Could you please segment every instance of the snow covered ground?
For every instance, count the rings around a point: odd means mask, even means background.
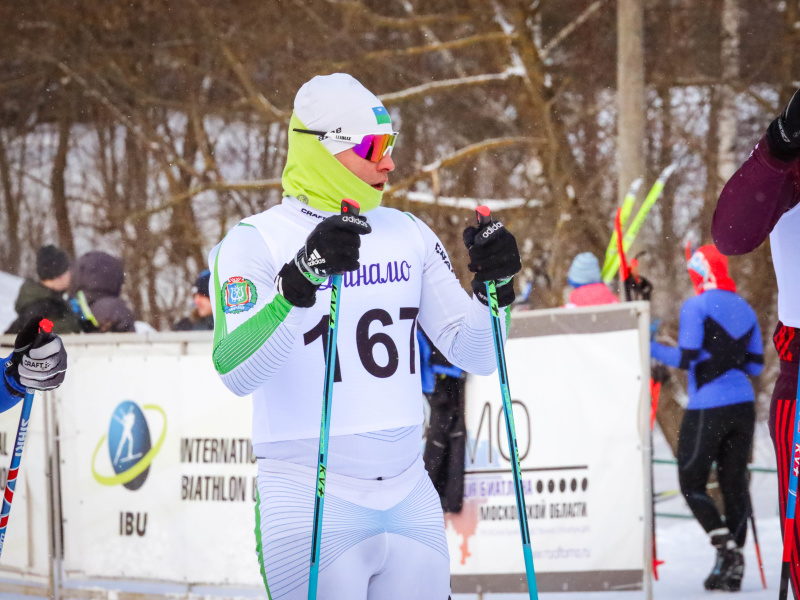
[[[0,333],[4,332],[17,316],[15,311],[14,306],[20,287],[23,283],[23,279],[14,275],[4,272],[0,272]]]
[[[659,558],[665,561],[659,568],[659,581],[654,582],[653,597],[657,600],[708,600],[727,596],[722,592],[709,593],[704,590],[702,583],[713,565],[714,554],[702,529],[693,521],[661,518],[657,522],[657,537]],[[745,551],[746,570],[741,592],[733,597],[745,600],[774,600],[777,595],[781,561],[780,523],[776,515],[757,519],[757,524],[768,589],[763,589],[759,574],[752,540],[748,539]],[[540,594],[542,600],[632,600],[644,597],[642,591],[632,592],[564,593]],[[528,596],[519,594],[484,594],[484,600],[528,600]],[[453,595],[453,600],[475,600],[479,596],[464,594]]]

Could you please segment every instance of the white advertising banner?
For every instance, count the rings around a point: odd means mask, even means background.
[[[15,575],[27,578],[31,576],[48,577],[50,572],[50,536],[48,508],[48,492],[46,472],[45,401],[42,392],[36,392],[30,418],[26,428],[26,436],[22,451],[21,461],[0,563],[0,576],[13,579]],[[0,414],[0,491],[5,489],[9,467],[14,451],[22,406],[21,400],[15,407]]]
[[[59,404],[62,495],[65,551],[64,570],[68,578],[127,578],[217,585],[262,586],[255,550],[254,521],[256,463],[252,457],[250,438],[251,400],[232,395],[222,384],[210,363],[210,336],[204,343],[190,344],[185,355],[174,351],[181,344],[95,345],[70,347],[70,376],[58,392]]]
[[[508,371],[534,562],[540,591],[642,589],[645,584],[649,534],[649,480],[646,419],[648,381],[647,304],[639,303],[594,308],[515,313],[506,350]],[[525,570],[498,377],[469,377],[466,388],[467,461],[464,506],[460,515],[445,515],[454,592],[519,592],[526,589]]]
[[[86,336],[67,340],[71,366],[64,385],[53,393],[59,430],[61,505],[64,550],[63,571],[68,580],[129,579],[259,589],[263,586],[255,553],[254,518],[256,465],[250,447],[251,401],[227,392],[210,363],[211,334],[135,336]],[[540,591],[573,590],[640,589],[648,583],[649,481],[647,434],[647,305],[636,303],[618,307],[515,313],[506,353],[537,578]],[[445,516],[454,592],[518,592],[525,588],[524,566],[497,375],[467,379],[467,470],[463,513]],[[0,460],[10,449],[18,410],[0,416]],[[20,544],[6,542],[15,565],[28,564],[24,536]],[[18,535],[13,525],[30,522],[16,498],[9,535]],[[38,444],[33,436],[22,464],[45,459],[35,455]],[[33,424],[43,422],[35,408]],[[44,474],[44,463],[31,471]]]

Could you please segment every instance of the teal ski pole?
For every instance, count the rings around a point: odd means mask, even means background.
[[[496,285],[495,281],[486,281],[486,288],[489,301],[493,338],[505,418],[505,422],[517,504],[527,581],[530,600],[538,600],[538,595],[524,495],[511,399],[500,319],[500,310],[498,304]],[[479,229],[491,224],[491,216],[490,209],[485,206],[480,206],[476,209],[476,213]]]
[[[331,297],[329,323],[325,343],[325,353],[326,367],[324,381],[318,463],[312,539],[308,600],[316,600],[319,574],[323,513],[328,451],[328,441],[330,429],[332,396],[335,373],[338,324],[338,318],[340,306],[340,293],[342,286],[342,274],[331,275]],[[344,199],[341,205],[341,213],[357,216],[361,207],[354,200]]]

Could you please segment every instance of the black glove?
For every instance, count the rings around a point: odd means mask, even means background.
[[[314,228],[293,261],[285,264],[276,279],[276,288],[292,305],[300,307],[309,307],[314,305],[316,289],[331,275],[356,270],[360,267],[359,260],[360,236],[371,232],[371,227],[364,216],[350,214],[340,214],[326,218]]]
[[[631,273],[630,273],[624,283],[626,289],[630,295],[632,300],[641,300],[650,301],[652,295],[653,287],[650,281],[640,275],[638,279]]]
[[[511,277],[521,270],[520,256],[515,237],[498,221],[491,221],[488,225],[478,228],[473,226],[467,227],[463,233],[463,239],[469,253],[470,261],[468,267],[471,272],[475,273],[475,280],[483,282],[493,280],[499,283]]]
[[[666,383],[670,378],[670,374],[668,368],[664,365],[660,363],[654,362],[651,365],[651,379],[656,382],[661,383]]]
[[[30,388],[38,390],[48,390],[56,388],[63,383],[67,366],[67,354],[64,348],[60,337],[45,330],[52,329],[52,323],[45,319],[34,318],[25,325],[16,338],[14,351],[5,366],[7,376],[11,378],[22,388]],[[17,396],[21,395],[20,391],[7,384],[7,389]]]
[[[780,160],[787,162],[800,157],[800,90],[797,90],[792,97],[782,113],[770,124],[767,130],[766,137],[771,154]]]
[[[511,304],[515,297],[512,276],[521,270],[520,256],[515,237],[498,221],[492,221],[486,225],[480,228],[473,226],[467,227],[463,233],[463,239],[470,257],[469,270],[475,274],[472,284],[473,291],[481,302],[488,305],[485,289],[485,281],[495,280],[498,297],[498,305],[502,307]]]

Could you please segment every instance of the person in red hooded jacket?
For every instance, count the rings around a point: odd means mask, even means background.
[[[800,89],[794,94],[782,113],[773,120],[749,157],[726,184],[719,198],[712,224],[712,235],[717,246],[725,255],[741,255],[755,250],[769,237],[778,290],[778,322],[772,337],[780,360],[780,371],[774,387],[770,406],[769,425],[776,453],[781,515],[785,514],[792,449],[793,422],[798,381],[798,364],[800,360],[800,249],[800,165]],[[790,576],[795,598],[800,596],[800,521],[795,520],[794,542],[790,558]]]
[[[763,351],[761,335],[755,313],[745,300],[736,293],[736,285],[728,274],[727,259],[712,245],[706,245],[691,254],[687,246],[688,269],[697,295],[686,300],[681,309],[678,348],[651,341],[651,357],[668,366],[688,370],[688,404],[680,430],[677,454],[680,488],[694,516],[709,535],[711,544],[717,549],[716,562],[704,585],[709,590],[739,591],[744,570],[744,560],[741,549],[744,545],[751,508],[748,487],[747,464],[751,450],[755,421],[754,392],[748,376],[757,376],[763,368]],[[725,508],[725,522],[705,489],[714,461]]]

